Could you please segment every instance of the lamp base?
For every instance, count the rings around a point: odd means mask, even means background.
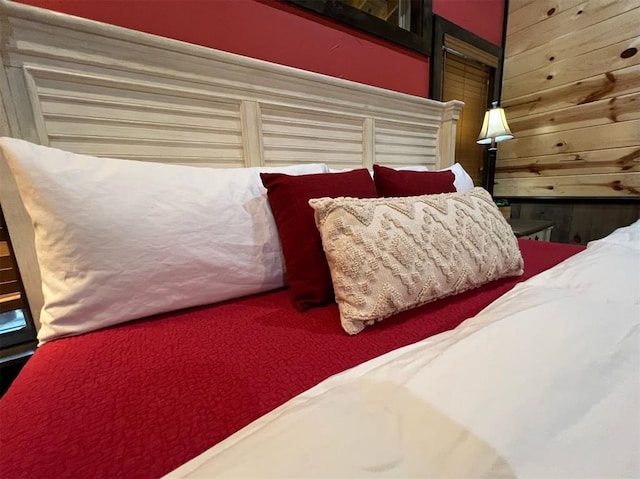
[[[483,186],[492,196],[494,186],[495,176],[496,160],[497,148],[493,147],[490,147],[485,158],[484,170],[483,179]]]

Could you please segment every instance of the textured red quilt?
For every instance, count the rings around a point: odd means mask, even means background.
[[[342,331],[336,304],[299,313],[291,305],[288,290],[279,291],[216,305],[161,315],[85,335],[52,341],[38,349],[0,402],[0,470],[3,478],[42,477],[159,477],[189,460],[262,415],[329,376],[384,353],[454,327],[523,280],[582,250],[580,246],[520,241],[525,264],[524,276],[496,281],[481,288],[404,313],[376,325],[353,337]]]

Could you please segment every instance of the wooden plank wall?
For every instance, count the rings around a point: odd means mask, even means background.
[[[516,139],[499,144],[495,191],[496,196],[523,197],[640,197],[640,51],[640,0],[510,0],[505,54],[502,104]]]

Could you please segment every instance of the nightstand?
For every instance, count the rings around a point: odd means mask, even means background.
[[[0,350],[0,397],[2,397],[10,385],[13,380],[18,374],[24,365],[36,350],[36,342],[31,342]]]
[[[508,221],[516,237],[524,239],[529,239],[543,241],[550,241],[551,231],[555,225],[552,221],[540,220],[510,219]]]

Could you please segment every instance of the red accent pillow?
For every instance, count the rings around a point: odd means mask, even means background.
[[[441,171],[435,172],[398,170],[378,165],[373,165],[375,183],[379,196],[388,197],[396,197],[415,196],[427,194],[435,194],[457,192],[454,184],[455,176],[452,171]]]
[[[329,303],[334,300],[334,295],[330,272],[324,252],[320,235],[315,224],[314,211],[308,204],[309,199],[323,197],[338,197],[342,196],[362,198],[377,197],[377,190],[369,172],[365,168],[339,173],[313,174],[293,176],[279,173],[261,173],[261,179],[267,191],[268,198],[278,231],[284,256],[288,280],[296,309],[304,311],[312,307]]]

